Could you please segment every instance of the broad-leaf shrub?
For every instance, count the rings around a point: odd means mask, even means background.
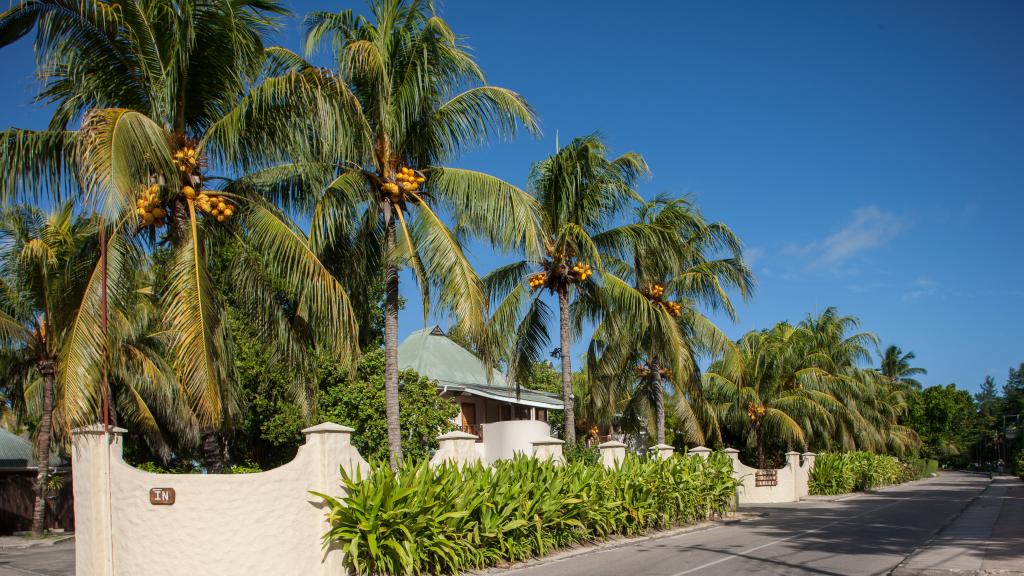
[[[546,554],[553,549],[620,535],[634,535],[722,515],[729,509],[736,487],[729,458],[717,452],[706,461],[698,457],[677,457],[664,461],[628,456],[615,470],[580,461],[561,466],[524,457],[496,463],[493,467],[445,465],[434,470],[425,464],[406,464],[395,474],[384,463],[374,467],[368,478],[341,476],[346,495],[339,498],[316,494],[327,502],[332,529],[324,537],[325,543],[340,543],[352,570],[357,574],[453,573]]]
[[[895,457],[867,452],[860,451],[840,453],[819,453],[809,476],[809,493],[816,495],[834,495],[857,491],[869,490],[883,486],[897,484],[919,478],[924,474],[918,473],[918,468],[911,464],[902,462]]]

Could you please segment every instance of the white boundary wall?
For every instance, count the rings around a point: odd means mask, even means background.
[[[221,576],[233,574],[253,574],[310,576],[345,574],[342,553],[337,547],[323,548],[320,540],[329,528],[322,500],[308,492],[312,490],[338,496],[341,492],[339,469],[368,474],[368,465],[351,444],[351,428],[327,422],[304,430],[306,441],[292,462],[267,472],[235,475],[155,474],[136,469],[122,461],[122,429],[115,428],[107,435],[99,425],[74,431],[72,452],[76,530],[76,576]],[[174,488],[174,505],[151,505],[149,494],[151,488]]]

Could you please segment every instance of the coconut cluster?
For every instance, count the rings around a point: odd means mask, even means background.
[[[192,173],[200,166],[200,159],[197,150],[193,147],[186,145],[176,151],[173,155],[174,162],[179,171],[186,173]]]
[[[541,287],[545,284],[546,280],[546,273],[542,272],[538,272],[533,274],[528,277],[528,284],[531,289],[536,289]]]
[[[748,406],[747,414],[751,421],[756,421],[764,415],[766,411],[766,407],[762,405],[758,405],[751,402]]]
[[[404,193],[416,191],[421,184],[425,182],[425,178],[411,168],[403,167],[398,170],[395,177],[396,182],[384,182],[381,186],[382,191],[389,195],[393,201],[397,202],[402,199]]]
[[[144,226],[162,227],[167,214],[166,210],[162,207],[158,196],[159,192],[159,185],[154,183],[143,189],[136,201],[137,212]]]
[[[219,222],[223,222],[232,217],[235,213],[236,208],[223,196],[219,196],[210,191],[204,191],[195,196],[195,203],[202,211],[208,213]]]
[[[570,270],[571,275],[575,276],[580,281],[586,281],[593,273],[591,266],[589,264],[581,263],[575,263]]]
[[[677,302],[673,301],[662,301],[660,303],[665,310],[673,317],[678,317],[681,313],[682,309],[681,305]]]
[[[650,295],[654,298],[658,298],[662,297],[665,293],[665,287],[659,284],[654,284],[650,286],[648,291]]]

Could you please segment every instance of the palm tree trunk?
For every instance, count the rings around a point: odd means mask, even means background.
[[[39,362],[38,368],[43,378],[43,410],[37,433],[37,472],[31,532],[34,537],[41,537],[45,527],[45,517],[47,485],[52,425],[53,395],[55,367],[55,360],[47,358]]]
[[[653,380],[655,389],[654,403],[656,422],[656,433],[657,445],[665,444],[665,422],[664,393],[660,371],[660,367],[657,358],[654,358],[652,362]]]
[[[765,459],[764,440],[760,425],[755,428],[755,433],[757,448],[758,469],[765,469]]]
[[[399,279],[397,266],[388,263],[385,280],[385,394],[387,429],[391,468],[397,470],[403,459],[399,412],[398,338]],[[395,221],[388,222],[387,239],[388,256],[392,254],[396,244]]]
[[[226,470],[226,460],[218,431],[213,425],[203,427],[200,431],[203,463],[207,473],[220,474]],[[179,195],[172,204],[170,213],[172,220],[170,227],[169,239],[173,248],[180,249],[184,242],[191,234],[191,218],[187,202]],[[193,179],[191,175],[183,176],[190,185],[197,186],[199,183]]]
[[[575,426],[571,364],[571,352],[570,333],[568,289],[561,289],[559,293],[560,333],[560,352],[562,385],[564,408],[564,433],[563,440],[570,445],[575,442]]]
[[[202,441],[203,462],[208,474],[221,474],[225,472],[226,468],[226,464],[221,444],[219,435],[213,427],[207,426],[202,429],[200,433]]]

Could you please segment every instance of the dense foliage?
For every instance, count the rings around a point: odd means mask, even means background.
[[[367,460],[387,459],[388,454],[387,431],[385,414],[386,406],[384,391],[385,366],[383,350],[378,349],[364,355],[360,361],[354,377],[337,364],[325,363],[320,375],[319,413],[321,420],[339,422],[355,428],[352,442]],[[439,396],[435,382],[423,377],[410,369],[399,373],[399,390],[401,438],[404,455],[417,460],[425,459],[437,446],[437,437],[453,429],[458,409],[455,404]]]
[[[732,479],[730,459],[718,452],[706,460],[696,457],[676,457],[665,461],[628,456],[616,469],[580,462],[561,466],[524,457],[496,463],[494,467],[445,465],[435,469],[425,464],[407,463],[395,474],[382,463],[366,478],[343,477],[346,495],[339,498],[318,494],[329,504],[331,529],[324,542],[339,542],[353,571],[358,574],[456,573],[545,554],[554,549],[620,535],[634,535],[697,521],[725,513],[730,508],[737,483]]]
[[[818,454],[809,479],[809,490],[811,495],[835,495],[858,491],[870,490],[884,486],[897,484],[919,478],[934,471],[925,461],[906,462],[890,456],[861,451],[852,452],[827,452]]]

